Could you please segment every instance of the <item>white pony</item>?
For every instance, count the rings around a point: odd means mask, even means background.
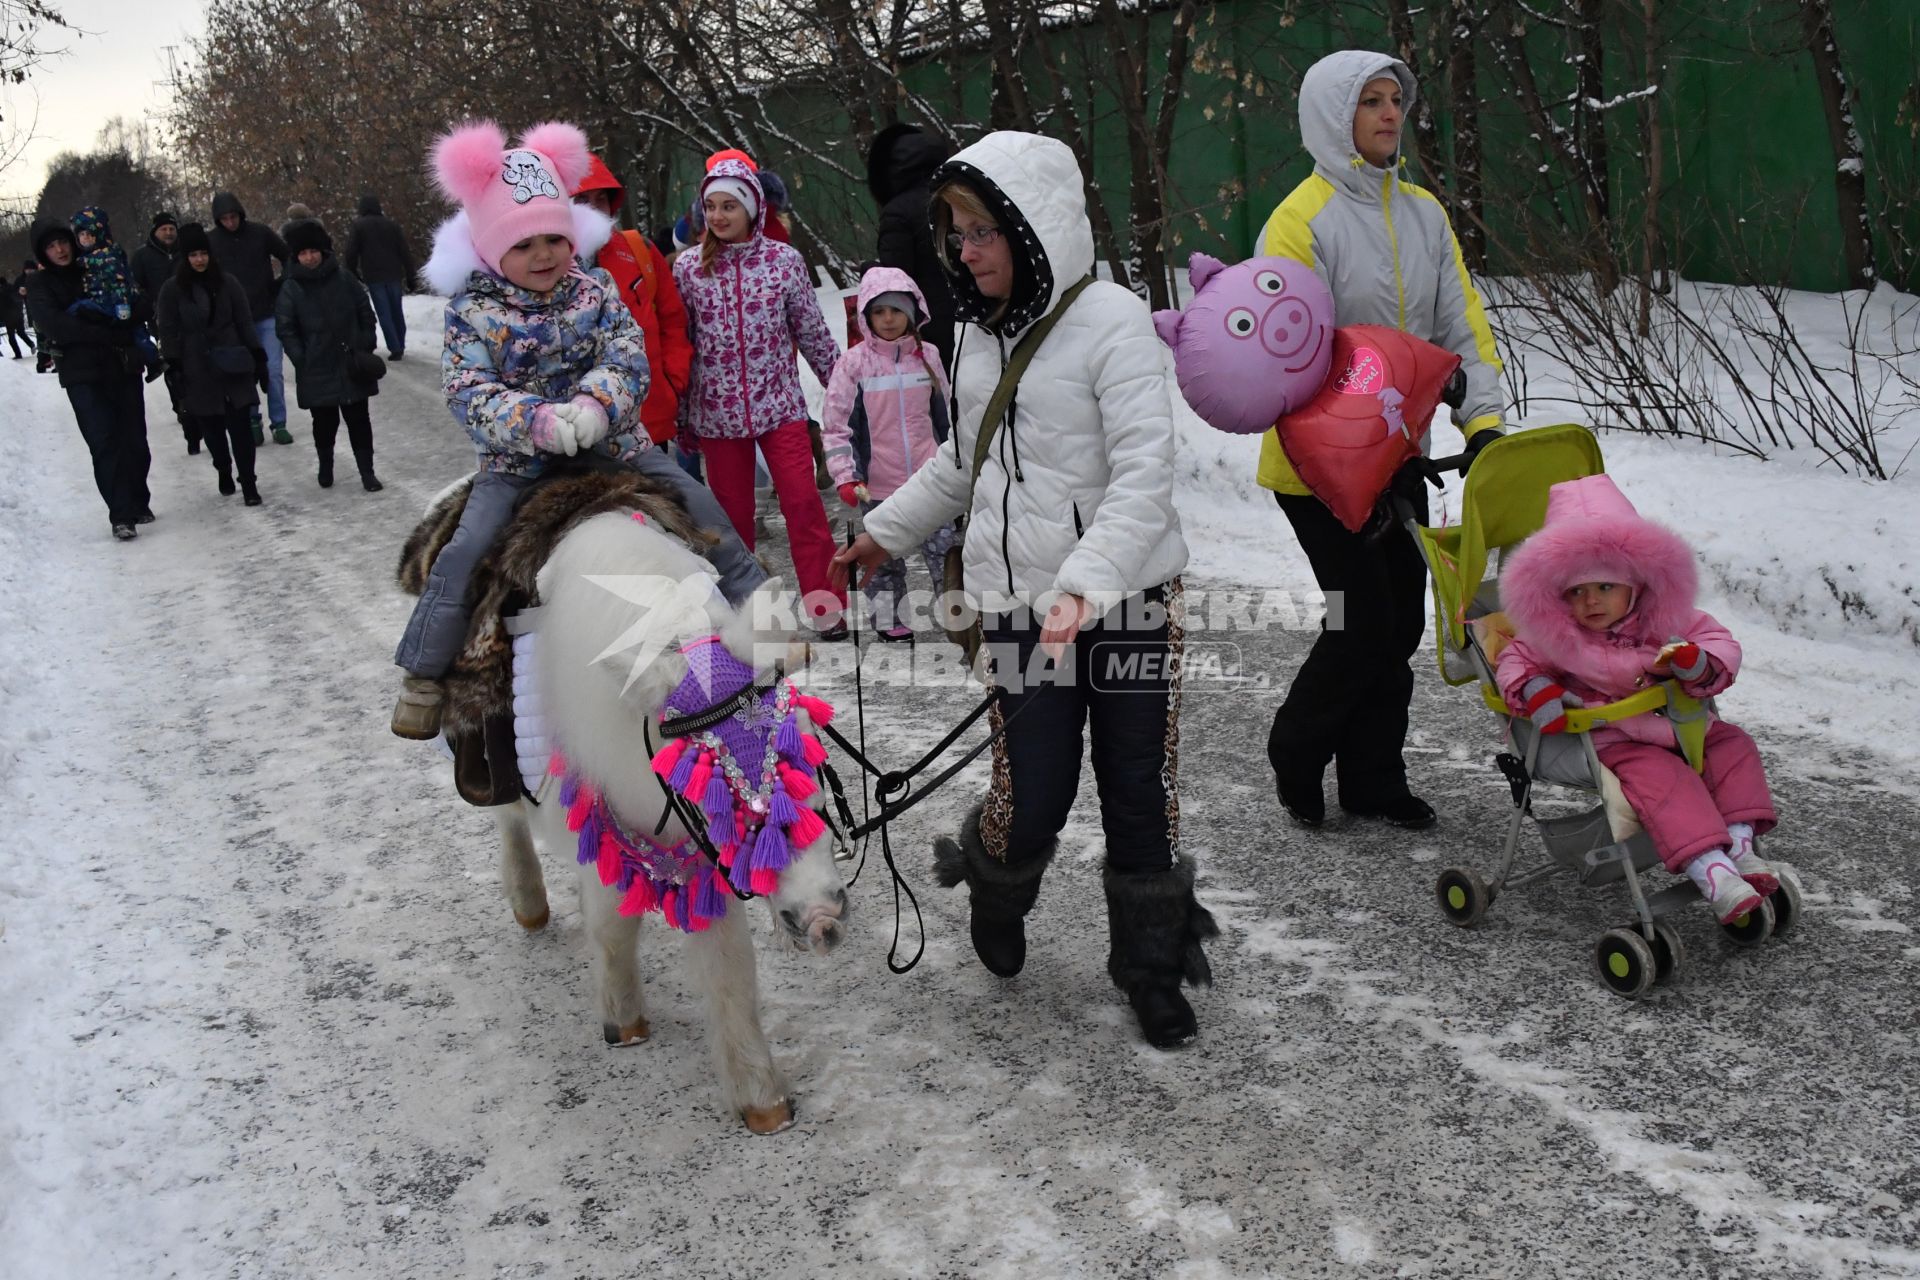
[[[547,727],[572,773],[589,781],[623,831],[679,841],[687,829],[671,816],[661,825],[668,799],[650,761],[665,741],[659,730],[660,710],[690,669],[680,645],[716,635],[729,653],[754,667],[756,684],[771,681],[773,659],[789,656],[788,634],[754,633],[755,608],[736,612],[719,596],[706,563],[676,539],[624,514],[593,515],[563,537],[538,574],[541,605],[533,620],[536,674]],[[760,1022],[754,948],[745,917],[746,903],[727,894],[725,914],[703,930],[686,934],[686,958],[708,1001],[710,1046],[727,1105],[757,1134],[779,1132],[794,1120],[788,1082],[774,1062]],[[608,1044],[633,1045],[650,1036],[636,948],[642,916],[621,914],[622,895],[589,862],[578,865],[580,890],[601,1019]],[[826,956],[844,940],[851,907],[826,834],[793,851],[766,902],[779,933],[794,949]],[[529,930],[544,927],[550,915],[536,845],[572,862],[579,843],[551,779],[537,805],[524,801],[495,809],[502,841],[502,880],[516,919]],[[777,584],[768,583],[755,598],[767,604]],[[823,791],[800,802],[818,810]]]

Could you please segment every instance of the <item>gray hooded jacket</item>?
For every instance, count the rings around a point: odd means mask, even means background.
[[[1387,170],[1366,162],[1353,147],[1353,120],[1362,90],[1369,81],[1390,74],[1401,83],[1404,111],[1410,116],[1417,88],[1406,64],[1386,54],[1348,49],[1315,62],[1303,79],[1298,107],[1302,140],[1315,161],[1315,171],[1274,210],[1264,231],[1262,254],[1290,258],[1311,266],[1327,283],[1333,295],[1337,325],[1372,324],[1394,327],[1461,355],[1468,388],[1459,420],[1468,435],[1500,424],[1504,398],[1500,381],[1502,369],[1478,293],[1471,282],[1445,211],[1430,192],[1397,176],[1403,157]],[[1264,436],[1257,478],[1262,486],[1284,493],[1306,493],[1272,430]]]

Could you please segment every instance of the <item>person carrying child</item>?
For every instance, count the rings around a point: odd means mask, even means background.
[[[534,127],[511,149],[498,125],[484,120],[457,128],[436,142],[432,165],[440,189],[462,209],[439,229],[425,275],[435,291],[446,295],[442,386],[452,414],[474,440],[479,466],[459,527],[437,556],[394,659],[407,673],[391,725],[399,737],[429,740],[439,732],[444,677],[465,639],[471,613],[465,598],[469,576],[513,516],[518,501],[555,459],[579,454],[591,467],[638,470],[677,488],[694,520],[719,537],[709,555],[728,601],[738,604],[765,578],[711,495],[650,445],[638,415],[650,381],[642,334],[608,274],[576,263],[576,253],[591,259],[612,232],[611,219],[569,198],[590,165],[586,136],[574,126],[553,122]]]
[[[1552,486],[1544,524],[1502,567],[1501,598],[1516,638],[1498,656],[1495,682],[1510,708],[1547,734],[1566,729],[1565,709],[1617,701],[1670,677],[1691,697],[1705,699],[1730,687],[1739,671],[1742,649],[1723,625],[1695,606],[1697,575],[1692,551],[1677,534],[1640,516],[1608,476],[1596,475]],[[1752,840],[1776,826],[1776,814],[1758,751],[1749,734],[1714,716],[1705,737],[1704,771],[1696,774],[1680,752],[1674,727],[1663,710],[1594,728],[1591,740],[1600,761],[1616,778],[1667,870],[1690,878],[1723,924],[1747,914],[1778,887],[1780,865],[1759,858]]]
[[[74,215],[71,224],[80,253],[83,276],[83,296],[69,308],[69,315],[89,311],[121,322],[134,320],[135,285],[130,260],[124,249],[113,241],[107,213],[97,206],[87,206]],[[145,381],[151,382],[163,376],[165,366],[153,335],[144,323],[135,323],[133,331],[134,342],[145,366]]]
[[[683,253],[673,264],[674,278],[688,314],[694,347],[690,386],[681,403],[681,416],[697,439],[711,489],[751,547],[755,499],[755,445],[764,455],[785,521],[791,554],[808,616],[824,641],[845,638],[844,595],[828,578],[835,547],[816,483],[806,404],[798,376],[796,347],[824,386],[829,382],[839,355],[800,253],[766,235],[769,207],[756,172],[742,156],[714,158],[700,188],[705,227],[698,253]]]
[[[827,388],[823,415],[827,465],[842,502],[865,514],[892,494],[935,453],[948,434],[950,390],[939,351],[920,338],[920,327],[929,317],[923,292],[903,270],[876,265],[864,273],[859,284],[856,320],[862,339],[839,360]],[[883,641],[910,641],[914,632],[898,612],[906,586],[905,559],[895,556],[879,568],[864,584],[875,630]],[[919,544],[934,589],[941,586],[943,559],[958,537],[955,524],[949,520]]]

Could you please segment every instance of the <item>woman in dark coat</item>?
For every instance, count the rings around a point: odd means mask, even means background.
[[[278,339],[295,368],[297,403],[311,412],[320,487],[332,487],[334,446],[342,417],[346,422],[349,442],[364,488],[371,493],[384,487],[374,474],[372,434],[368,398],[378,393],[377,382],[354,377],[352,353],[371,353],[375,344],[375,317],[366,288],[335,258],[330,237],[318,220],[291,222],[283,235],[294,258],[276,301],[275,316]]]
[[[189,223],[178,231],[175,275],[162,288],[155,307],[162,354],[180,378],[182,411],[198,428],[219,477],[219,492],[232,495],[237,477],[246,506],[261,505],[255,474],[255,445],[248,418],[268,380],[266,356],[250,312],[244,287],[215,260],[206,230],[199,223]]]

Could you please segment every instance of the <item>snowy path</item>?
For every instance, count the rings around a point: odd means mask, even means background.
[[[374,404],[384,495],[315,488],[303,413],[296,446],[262,451],[262,511],[217,498],[204,458],[187,459],[163,413],[153,429],[156,524],[124,548],[107,539],[78,438],[53,380],[0,364],[7,425],[45,464],[0,474],[0,557],[6,584],[0,701],[0,1253],[7,1276],[314,1277],[842,1274],[868,1276],[1920,1276],[1920,1066],[1914,779],[1881,777],[1829,738],[1759,734],[1789,819],[1776,848],[1802,864],[1813,904],[1800,934],[1752,954],[1725,945],[1703,915],[1683,923],[1693,963],[1677,985],[1629,1007],[1590,980],[1586,951],[1619,902],[1560,883],[1508,894],[1472,933],[1442,924],[1429,898],[1438,866],[1489,857],[1504,809],[1487,718],[1422,669],[1417,779],[1445,818],[1420,837],[1337,823],[1314,835],[1279,826],[1258,748],[1276,696],[1194,691],[1185,703],[1184,815],[1207,899],[1225,924],[1197,1045],[1176,1055],[1145,1049],[1105,977],[1097,818],[1087,789],[1037,912],[1027,973],[1002,984],[971,960],[962,897],[932,887],[923,848],[968,800],[964,782],[931,800],[896,832],[930,933],[925,963],[904,979],[884,971],[892,911],[877,859],[857,888],[857,939],[826,964],[761,950],[769,1032],[798,1089],[801,1124],[778,1139],[751,1140],[715,1108],[695,1001],[670,965],[652,981],[653,1043],[609,1051],[591,1014],[569,867],[550,862],[556,919],[538,936],[514,927],[497,885],[489,823],[453,799],[437,757],[389,737],[390,649],[407,607],[388,582],[399,541],[427,497],[466,464],[423,362],[407,361]],[[960,715],[961,693],[887,689],[868,704],[882,758],[904,762]],[[1244,637],[1251,668],[1290,673],[1305,636]]]

